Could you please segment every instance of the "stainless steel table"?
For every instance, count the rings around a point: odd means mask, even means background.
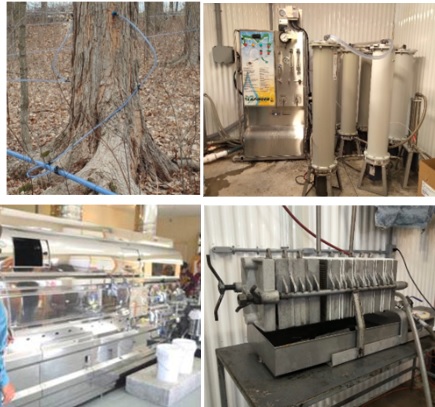
[[[398,366],[408,361],[413,360],[412,366],[334,405],[336,407],[342,406],[408,372],[412,371],[411,388],[416,368],[416,355],[414,342],[388,349],[335,367],[323,365],[275,378],[259,360],[250,343],[216,349],[221,400],[222,407],[228,407],[225,383],[225,370],[230,375],[250,406],[285,407],[295,406],[300,407],[310,406],[320,401],[333,396],[345,389],[358,384],[376,375]],[[435,347],[433,341],[426,337],[422,341],[423,350],[427,351]]]

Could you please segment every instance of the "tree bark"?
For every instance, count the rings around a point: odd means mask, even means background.
[[[187,56],[187,59],[190,65],[194,65],[199,63],[199,58],[200,36],[199,32],[200,18],[200,2],[185,2],[185,29],[187,30],[185,38],[185,48]],[[196,31],[188,31],[195,29],[199,29]]]
[[[17,2],[15,5],[15,21],[19,22],[18,46],[19,52],[20,78],[28,78],[28,72],[26,52],[26,23],[25,19],[26,13],[26,2]],[[28,82],[20,82],[21,103],[20,108],[21,143],[22,141],[24,151],[28,154],[32,148],[28,125],[29,107],[29,103]]]
[[[111,16],[114,10],[134,22],[137,20],[138,8],[136,3],[86,3],[73,3],[74,32],[72,62],[73,66],[72,85],[72,111],[69,135],[60,140],[63,149],[74,142],[100,122],[124,102],[137,86],[139,82],[138,45],[142,40],[130,26],[118,17]],[[125,108],[106,124],[101,127],[74,148],[61,162],[61,167],[81,177],[120,194],[140,194],[139,183],[143,179],[168,181],[176,167],[157,147],[147,129],[138,96],[135,96]],[[76,184],[64,182],[54,188],[50,188],[46,193],[65,193],[76,194],[85,193],[84,189]]]
[[[11,53],[15,53],[16,51],[16,45],[15,24],[15,20],[14,16],[15,12],[15,3],[9,2],[7,2],[7,40],[8,54]]]

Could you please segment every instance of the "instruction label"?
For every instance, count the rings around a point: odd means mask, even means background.
[[[275,83],[274,50],[274,32],[246,31],[240,31],[241,51],[241,55],[243,78],[243,94],[245,106],[275,106]]]

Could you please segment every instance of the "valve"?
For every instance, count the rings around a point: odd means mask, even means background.
[[[241,291],[237,288],[235,283],[229,285],[225,284],[212,265],[210,255],[206,255],[207,263],[208,266],[217,280],[218,280],[218,290],[220,294],[219,298],[214,309],[214,315],[215,321],[218,321],[218,310],[225,294],[225,292],[230,290],[236,292]]]

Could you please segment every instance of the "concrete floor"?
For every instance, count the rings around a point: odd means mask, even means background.
[[[124,406],[133,407],[158,407],[157,405],[135,397],[126,392],[124,388],[119,388],[81,405],[80,407],[120,407]],[[197,388],[197,389],[170,407],[201,407],[201,388]]]
[[[231,158],[226,158],[204,165],[204,196],[302,196],[303,186],[296,182],[296,176],[300,182],[308,169],[308,162],[304,160],[263,162],[233,162]],[[340,162],[338,169],[343,191],[333,188],[334,196],[379,196],[382,192],[381,182],[372,182],[366,176],[361,189],[357,188],[359,177],[359,172]],[[389,196],[417,196],[418,175],[412,172],[406,189],[402,189],[403,176],[404,172],[403,168],[393,168],[389,171],[388,178]],[[360,170],[363,160],[350,158],[347,162],[356,169]],[[314,188],[309,192],[308,196],[317,196]],[[336,185],[335,178],[332,185]]]

